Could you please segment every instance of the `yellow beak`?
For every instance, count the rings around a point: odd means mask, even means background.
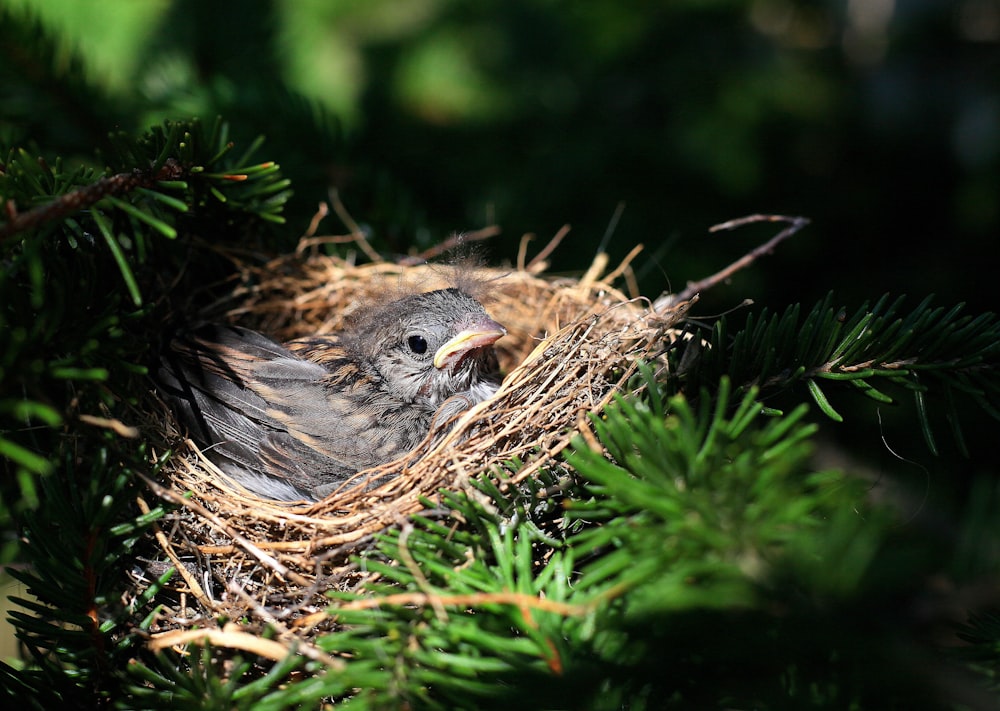
[[[490,321],[489,325],[483,324],[481,328],[463,330],[440,347],[435,353],[433,360],[434,367],[439,369],[459,360],[471,351],[489,346],[506,334],[506,330],[500,324]]]

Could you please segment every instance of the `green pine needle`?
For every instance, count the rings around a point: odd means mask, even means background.
[[[822,381],[833,388],[841,383],[881,404],[897,400],[886,387],[915,391],[956,389],[993,417],[1000,413],[993,401],[1000,393],[1000,323],[994,314],[965,315],[961,304],[948,308],[934,307],[929,296],[907,313],[902,313],[904,299],[884,296],[871,306],[865,304],[848,319],[845,309],[836,309],[829,295],[803,318],[797,305],[789,307],[783,314],[749,314],[744,328],[731,338],[725,318],[716,323],[710,346],[697,358],[685,357],[695,339],[685,340],[671,356],[674,389],[694,393],[726,374],[741,393],[760,385],[762,398],[803,381],[811,400],[831,419],[840,423],[845,417],[833,407]],[[923,396],[915,396],[919,424],[930,449],[937,453],[931,422],[931,413]],[[959,399],[946,397],[944,416],[950,423],[957,422]],[[952,431],[961,448],[961,432],[952,425]],[[921,380],[911,376],[919,371]]]

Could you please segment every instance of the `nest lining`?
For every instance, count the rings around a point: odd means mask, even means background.
[[[182,505],[174,535],[156,537],[170,561],[180,570],[186,608],[158,626],[177,629],[220,614],[272,623],[276,615],[307,631],[324,618],[325,590],[353,588],[364,576],[346,561],[376,533],[422,509],[421,497],[433,497],[440,488],[463,487],[471,475],[493,471],[515,458],[525,463],[508,482],[520,482],[558,455],[578,431],[588,435],[588,413],[598,413],[636,371],[638,362],[658,360],[677,333],[674,328],[687,310],[686,302],[656,311],[644,300],[629,297],[611,284],[629,267],[626,263],[605,275],[606,260],[599,259],[582,279],[543,278],[539,268],[479,269],[479,281],[487,286],[483,304],[509,331],[496,345],[505,379],[496,395],[457,417],[449,430],[432,432],[415,451],[398,460],[357,475],[320,503],[300,504],[262,500],[221,474],[190,441],[185,441],[169,466],[167,487],[151,484],[160,496]],[[374,303],[394,289],[425,291],[452,285],[455,277],[447,268],[381,262],[357,266],[334,256],[284,256],[262,266],[242,265],[242,285],[232,292],[236,305],[226,314],[229,320],[284,339],[336,331],[356,304]],[[178,429],[171,416],[166,414],[167,429]]]

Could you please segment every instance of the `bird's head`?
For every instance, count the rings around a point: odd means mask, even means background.
[[[435,409],[446,399],[494,377],[497,367],[493,344],[506,333],[506,329],[490,317],[478,301],[459,289],[449,288],[405,297],[387,305],[363,327],[357,335],[362,341],[361,345],[393,394],[408,402],[417,402]]]

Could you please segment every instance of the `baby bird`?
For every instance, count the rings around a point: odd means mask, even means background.
[[[160,389],[172,403],[194,439],[223,471],[257,495],[277,500],[322,499],[355,472],[393,460],[417,446],[431,428],[492,395],[498,386],[497,363],[493,345],[507,331],[489,316],[478,301],[459,289],[453,288],[406,296],[350,324],[337,335],[298,339],[282,344],[249,329],[208,324],[172,341],[159,373]]]

